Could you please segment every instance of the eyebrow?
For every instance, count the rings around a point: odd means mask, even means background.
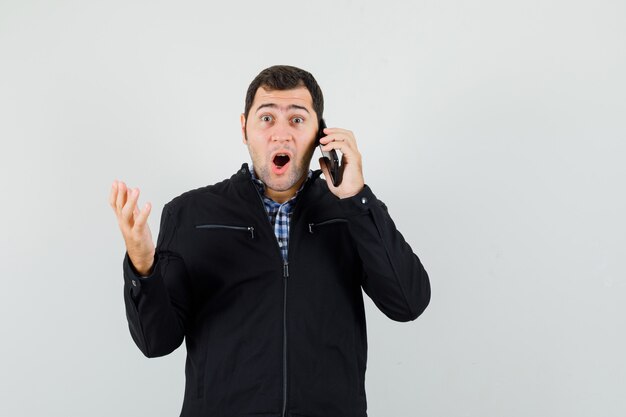
[[[256,109],[255,113],[264,108],[267,108],[280,109],[280,108],[277,104],[273,103],[267,103],[261,105]],[[289,105],[285,108],[289,110],[297,109],[302,110],[310,114],[307,108],[306,107],[294,104]]]

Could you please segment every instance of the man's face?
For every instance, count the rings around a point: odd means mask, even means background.
[[[260,87],[256,93],[247,118],[242,113],[241,120],[243,139],[249,150],[256,175],[265,183],[270,198],[273,192],[290,197],[299,187],[307,174],[314,147],[318,125],[317,117],[312,105],[312,98],[308,90],[304,87],[287,90],[270,90]]]

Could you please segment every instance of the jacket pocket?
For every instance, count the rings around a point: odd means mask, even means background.
[[[249,233],[250,239],[255,239],[255,230],[253,226],[238,226],[230,225],[208,224],[202,224],[194,226],[197,229],[215,229],[230,230]]]
[[[340,223],[347,223],[347,220],[342,218],[333,218],[335,219],[330,219],[322,221],[315,223],[309,223],[308,225],[308,229],[309,233],[313,234],[318,228],[327,226],[336,225]]]

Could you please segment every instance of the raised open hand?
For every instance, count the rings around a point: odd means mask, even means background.
[[[147,220],[151,210],[151,205],[149,202],[145,204],[142,210],[138,210],[137,203],[140,192],[138,188],[132,189],[127,187],[125,183],[115,180],[112,185],[109,200],[110,205],[116,214],[117,220],[124,239],[129,257],[133,265],[139,274],[144,276],[149,275],[154,262],[155,247]]]

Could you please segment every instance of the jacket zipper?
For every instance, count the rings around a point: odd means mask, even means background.
[[[283,283],[284,281],[283,290],[283,400],[281,417],[286,417],[287,401],[287,321],[286,313],[287,289],[287,279],[289,275],[289,269],[288,260],[284,260],[282,257],[282,253],[279,242],[272,229],[272,234],[274,237],[279,256],[283,261]],[[254,183],[250,179],[250,185],[254,190],[259,200],[264,217],[267,219],[267,213],[263,199]],[[291,236],[291,228],[290,226],[288,240]]]
[[[324,221],[317,223],[309,223],[308,226],[309,233],[313,234],[314,233],[313,228],[330,224],[339,223],[347,223],[347,219],[336,218],[338,219],[332,219]]]
[[[287,403],[287,388],[288,384],[287,377],[287,306],[287,286],[289,274],[289,261],[282,258],[282,252],[277,238],[272,229],[272,235],[274,236],[280,259],[283,259],[283,280],[284,284],[283,299],[283,398],[282,417],[286,417]],[[262,197],[253,181],[250,179],[249,183],[254,190],[260,202],[263,214],[267,219],[267,213],[265,209],[265,205]],[[308,180],[301,192],[304,192],[305,190],[316,177],[315,177]],[[295,217],[296,211],[298,204],[296,203],[293,210],[292,221]],[[289,227],[288,240],[289,242],[291,239],[291,233],[292,227]]]
[[[287,370],[287,312],[286,308],[287,306],[287,286],[289,274],[289,270],[288,261],[284,259],[283,270],[284,285],[283,304],[283,402],[282,417],[286,417],[287,397],[287,385],[288,381]]]
[[[250,238],[254,240],[254,227],[250,226],[249,227],[241,226],[218,225],[214,224],[205,224],[201,225],[196,225],[195,228],[198,229],[225,229],[242,231],[246,231],[250,233]]]

